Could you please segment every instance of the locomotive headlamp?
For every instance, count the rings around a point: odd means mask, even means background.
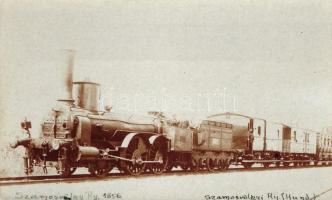
[[[31,128],[32,126],[31,127],[31,123],[32,122],[28,121],[24,120],[26,121],[21,122],[21,128],[27,130]]]
[[[30,139],[31,136],[29,129],[33,126],[31,126],[31,122],[29,121],[27,121],[26,117],[25,119],[22,123],[21,121],[21,128],[27,131],[26,132],[28,135]]]

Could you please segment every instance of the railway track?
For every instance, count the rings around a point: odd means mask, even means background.
[[[252,172],[274,170],[285,170],[310,168],[331,167],[326,165],[317,165],[319,166],[309,165],[311,166],[293,167],[295,166],[285,167],[272,167],[268,168],[260,167],[254,167],[250,169],[240,168],[229,168],[228,170],[218,171],[199,171],[191,172],[180,170],[174,170],[169,172],[165,172],[161,175],[150,173],[146,173],[139,176],[135,176],[124,174],[119,172],[115,173],[114,172],[104,177],[96,177],[89,174],[81,174],[73,175],[70,177],[65,178],[57,175],[32,176],[10,177],[4,177],[0,178],[0,186],[13,185],[29,184],[48,183],[59,183],[63,182],[68,183],[80,182],[91,181],[101,181],[117,179],[136,178],[154,177],[163,176],[175,176],[195,175],[212,174],[225,173],[248,172]]]

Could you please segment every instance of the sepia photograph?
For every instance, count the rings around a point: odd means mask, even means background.
[[[260,200],[332,200],[332,2],[321,0],[273,0],[269,1],[257,0],[154,0],[49,0],[0,0],[0,199],[9,200]]]

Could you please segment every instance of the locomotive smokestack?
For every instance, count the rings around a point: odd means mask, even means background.
[[[74,102],[72,94],[73,82],[73,72],[74,60],[76,51],[74,50],[65,49],[63,52],[64,52],[64,58],[65,56],[64,63],[60,67],[62,75],[60,77],[64,88],[63,89],[62,95],[58,101],[62,101],[70,103],[72,103]]]

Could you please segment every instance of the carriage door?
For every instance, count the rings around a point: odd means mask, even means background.
[[[283,129],[282,147],[282,151],[285,153],[289,153],[290,151],[291,134],[291,128],[289,127],[284,126]]]
[[[248,139],[248,146],[249,152],[253,153],[253,148],[254,134],[253,136],[254,132],[254,119],[250,118],[248,125],[249,138]]]

